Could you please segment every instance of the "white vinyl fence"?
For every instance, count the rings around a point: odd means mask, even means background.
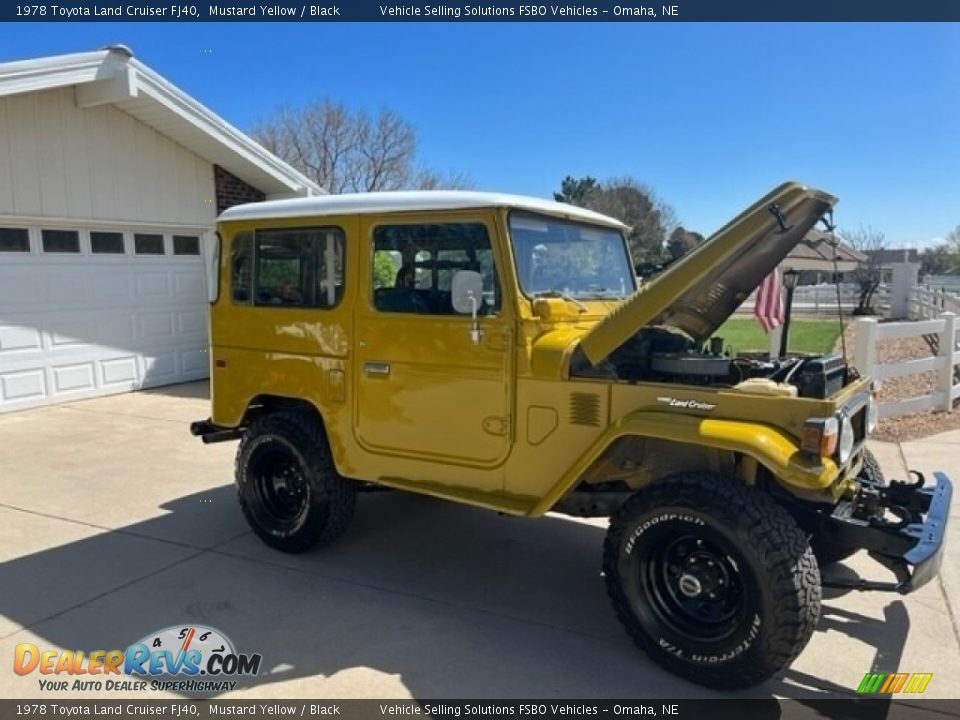
[[[799,286],[795,289],[791,313],[795,316],[834,316],[838,315],[837,302],[837,286],[833,284]],[[859,303],[859,292],[857,286],[852,284],[841,284],[839,288],[840,294],[840,306],[844,316],[850,316]],[[877,311],[883,313],[890,305],[890,288],[886,285],[881,285],[874,294],[872,304]],[[753,313],[755,297],[752,293],[736,311],[738,313]]]
[[[863,374],[872,377],[882,383],[884,379],[935,371],[937,379],[932,393],[900,400],[879,403],[879,417],[889,417],[907,414],[929,409],[951,412],[954,400],[960,396],[960,384],[956,380],[955,369],[960,359],[956,341],[957,317],[953,312],[948,311],[933,319],[903,322],[879,323],[874,318],[861,318],[856,320],[856,341],[854,353],[854,366]],[[878,364],[876,360],[876,347],[879,340],[913,337],[934,334],[939,338],[939,354],[931,357]]]
[[[960,315],[960,297],[946,289],[929,289],[923,286],[915,286],[911,291],[909,302],[909,313],[911,318],[927,319],[936,317],[946,311]]]

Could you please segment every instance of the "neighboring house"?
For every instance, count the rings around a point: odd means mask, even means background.
[[[893,271],[895,266],[905,264],[914,264],[919,267],[921,262],[920,251],[914,248],[905,248],[901,249],[885,249],[866,251],[872,260],[880,269],[881,282],[888,283],[892,282]]]
[[[105,50],[0,64],[0,412],[202,378],[208,375],[206,308],[216,215],[236,203],[323,193],[317,185],[140,62],[123,46]]]
[[[853,272],[867,257],[850,246],[838,241],[834,245],[834,239],[832,235],[813,227],[804,237],[803,241],[797,244],[781,263],[781,268],[795,270],[802,273],[800,278],[801,284],[818,284],[822,282],[833,282],[838,274],[842,278],[844,273]]]

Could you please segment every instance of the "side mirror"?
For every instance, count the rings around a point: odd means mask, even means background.
[[[452,307],[459,314],[469,314],[475,317],[482,301],[483,283],[482,276],[478,272],[466,270],[456,271],[452,279]]]
[[[455,273],[452,279],[451,292],[453,309],[459,314],[470,314],[472,318],[472,324],[470,332],[471,341],[479,345],[481,334],[477,317],[479,308],[482,301],[483,283],[481,274],[475,271],[463,270]]]

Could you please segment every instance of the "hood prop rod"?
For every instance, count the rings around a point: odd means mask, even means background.
[[[845,334],[844,318],[842,309],[840,288],[839,285],[838,254],[839,242],[836,237],[835,232],[836,225],[833,221],[833,212],[831,207],[820,220],[823,224],[830,235],[829,243],[833,251],[834,282],[836,293],[838,320],[840,327],[841,346],[844,364],[847,365],[847,352]]]

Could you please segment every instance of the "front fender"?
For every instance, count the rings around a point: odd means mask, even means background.
[[[822,458],[822,463],[818,463],[801,451],[795,440],[785,433],[773,427],[739,420],[708,418],[651,411],[638,411],[627,415],[611,426],[534,508],[530,515],[539,515],[546,512],[576,484],[581,476],[612,442],[624,436],[648,437],[742,453],[754,459],[769,470],[783,486],[802,495],[816,494],[832,485],[839,472],[838,466],[830,458]]]

